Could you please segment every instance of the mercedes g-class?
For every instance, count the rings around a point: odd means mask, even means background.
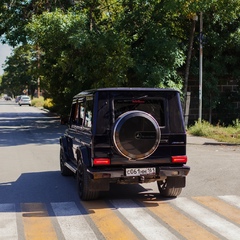
[[[73,97],[69,118],[68,127],[65,133],[60,139],[60,164],[61,174],[65,176],[70,175],[76,175],[79,196],[83,200],[90,200],[98,198],[101,191],[108,191],[111,183],[124,184],[134,184],[156,182],[161,196],[172,197],[178,196],[185,185],[186,177],[190,170],[186,164],[187,160],[186,151],[186,133],[184,124],[179,92],[172,89],[146,88],[101,88],[81,92]]]

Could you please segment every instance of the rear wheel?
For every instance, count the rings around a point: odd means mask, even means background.
[[[73,174],[73,172],[68,168],[64,165],[67,160],[63,150],[61,147],[60,152],[60,170],[62,175],[65,176],[72,176]]]
[[[180,195],[182,190],[182,188],[170,187],[167,186],[167,181],[163,182],[157,182],[158,188],[161,196],[166,197],[176,197]]]
[[[96,191],[90,190],[91,179],[89,174],[85,166],[79,164],[77,171],[77,184],[78,192],[80,199],[85,201],[89,200],[93,200],[98,198],[99,196],[99,191]]]

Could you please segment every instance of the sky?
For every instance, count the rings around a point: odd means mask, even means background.
[[[5,61],[7,56],[10,56],[11,52],[11,47],[7,45],[4,45],[0,44],[0,75],[4,74],[3,73],[2,63],[3,65]]]

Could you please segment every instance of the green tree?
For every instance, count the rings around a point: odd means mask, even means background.
[[[131,62],[128,58],[127,49],[119,35],[110,30],[106,31],[101,34],[95,32],[88,29],[88,19],[85,14],[72,12],[66,13],[59,10],[52,13],[47,12],[39,16],[34,17],[32,21],[28,26],[29,38],[29,42],[34,42],[41,50],[41,62],[39,70],[39,75],[41,75],[41,85],[45,92],[53,98],[55,105],[59,104],[65,99],[71,100],[73,94],[77,93],[80,89],[104,86],[122,86],[126,80],[125,76],[126,68]]]
[[[25,27],[29,22],[33,16],[37,15],[41,15],[45,11],[51,12],[49,11],[54,11],[58,8],[67,9],[73,5],[73,0],[57,0],[53,1],[47,0],[1,0],[0,5],[0,35],[2,39],[2,42],[7,43],[14,47],[21,43],[26,43],[26,38],[28,34]]]
[[[32,70],[32,61],[31,46],[27,45],[26,45],[15,48],[12,55],[11,56],[7,58],[7,60],[5,64],[6,65],[5,69],[5,73],[2,78],[2,88],[4,88],[14,96],[19,95],[25,93],[33,96],[34,92],[36,88],[36,82],[33,77]]]
[[[17,0],[13,1],[3,0],[0,4],[0,36],[15,47],[18,43],[31,45],[31,73],[34,79],[40,78],[41,86],[45,91],[45,95],[53,97],[55,106],[70,102],[72,95],[83,89],[96,87],[119,86],[171,87],[180,89],[187,84],[189,72],[191,77],[197,78],[199,65],[198,52],[199,22],[192,22],[192,16],[201,11],[204,17],[204,64],[203,69],[204,89],[203,94],[205,107],[212,109],[217,107],[220,99],[218,87],[219,79],[226,81],[230,79],[239,80],[238,62],[239,50],[239,10],[240,2],[236,0],[206,0],[202,1],[186,0],[151,0],[147,1],[137,0],[92,0],[86,1],[80,0],[70,1],[58,0],[54,1],[44,0]],[[10,67],[6,71],[5,77],[14,73]]]
[[[235,88],[235,94],[229,93],[233,90],[229,88],[228,99],[228,105],[226,101],[226,96],[221,94],[221,89],[219,89],[219,85],[227,85],[232,82],[239,83],[239,79],[240,73],[238,65],[239,65],[240,41],[239,37],[240,21],[240,2],[235,0],[223,0],[219,1],[214,1],[209,9],[206,9],[203,13],[203,32],[204,36],[203,43],[203,106],[205,110],[209,108],[208,121],[218,122],[220,118],[226,123],[231,123],[232,119],[227,119],[229,112],[233,105],[233,102],[239,100],[239,93]],[[196,77],[198,76],[198,69],[199,63],[198,56],[196,53],[193,59],[193,65],[191,73]],[[193,46],[198,51],[198,45]],[[232,109],[232,113],[236,112],[236,109]],[[200,44],[197,40],[196,44]]]

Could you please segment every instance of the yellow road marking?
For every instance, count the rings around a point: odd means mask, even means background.
[[[41,203],[23,203],[21,205],[23,221],[25,236],[26,240],[53,240],[57,239],[56,233],[46,209],[45,205]]]
[[[221,200],[214,197],[208,196],[204,196],[200,197],[193,197],[193,199],[197,200],[197,201],[211,209],[220,214],[224,216],[234,222],[240,224],[240,209],[237,208],[228,204]]]
[[[123,240],[129,239],[133,240],[138,239],[135,235],[121,219],[115,214],[114,209],[112,209],[104,202],[100,200],[98,201],[94,201],[94,203],[88,202],[82,202],[84,208],[88,211],[89,215],[102,234],[103,234],[106,239]]]
[[[202,239],[207,240],[217,240],[218,238],[214,235],[206,230],[195,222],[190,219],[183,214],[178,211],[167,203],[162,202],[155,200],[153,201],[145,201],[143,202],[146,207],[152,212],[159,217],[170,226],[178,232],[184,237],[187,239],[202,240]]]

